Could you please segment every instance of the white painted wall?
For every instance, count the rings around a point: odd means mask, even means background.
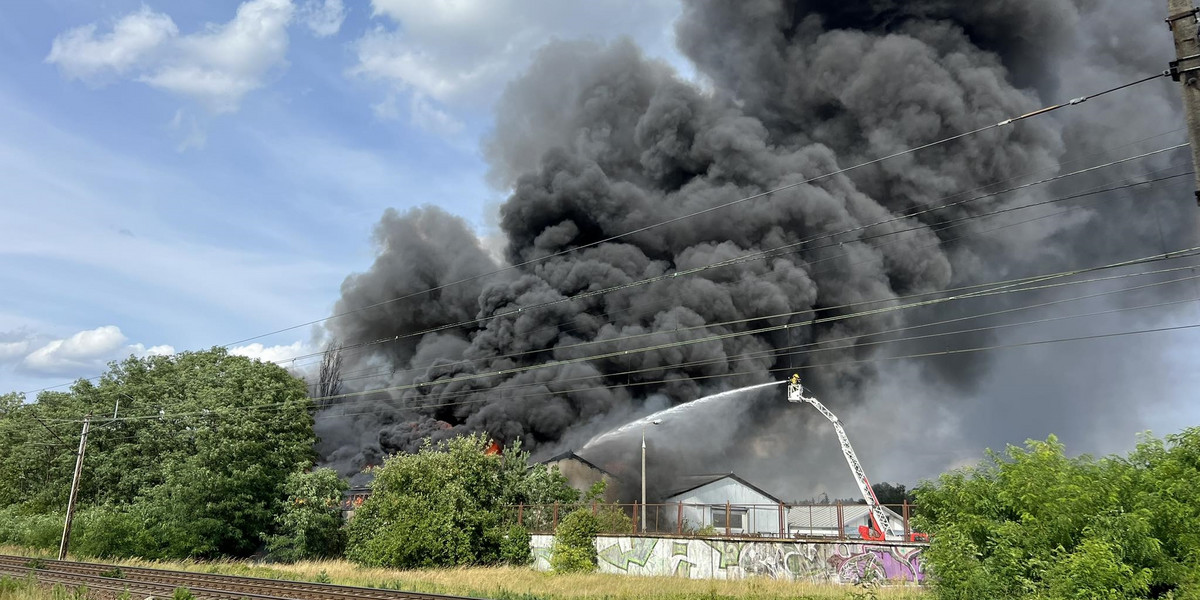
[[[727,502],[736,509],[739,504],[745,509],[742,528],[731,528],[733,533],[747,533],[780,536],[780,518],[779,505],[775,500],[756,491],[731,478],[727,478],[710,483],[676,496],[665,499],[667,503],[684,503],[685,528],[700,529],[713,523],[713,509],[718,508],[722,512]],[[668,506],[665,511],[673,520],[678,511],[672,511]],[[743,505],[759,505],[752,508]]]

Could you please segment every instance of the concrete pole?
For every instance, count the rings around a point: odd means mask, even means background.
[[[642,428],[641,453],[641,503],[642,507],[641,516],[641,532],[645,534],[646,526],[646,453],[645,428],[645,424]]]
[[[69,543],[71,526],[76,503],[83,462],[90,422],[90,416],[84,419],[73,478],[61,542],[58,556],[58,560],[65,560]]]
[[[643,423],[642,430],[641,453],[641,532],[645,534],[646,528],[646,453],[646,427],[647,423]],[[662,423],[662,419],[654,419],[647,424],[652,425],[658,425]]]
[[[1168,8],[1168,17],[1167,22],[1173,34],[1177,57],[1171,64],[1172,79],[1181,83],[1184,112],[1190,138],[1196,182],[1196,199],[1200,205],[1200,42],[1197,38],[1198,28],[1197,11],[1192,0],[1167,0]]]

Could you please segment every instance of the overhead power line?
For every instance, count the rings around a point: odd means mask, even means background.
[[[709,335],[697,339],[660,344],[634,349],[613,351],[590,356],[555,360],[535,365],[518,366],[481,373],[465,375],[432,381],[381,388],[390,391],[416,389],[493,377],[506,376],[537,370],[617,357],[729,339],[751,335],[757,335],[820,323],[841,320],[852,316],[846,315],[811,320],[804,322],[763,327],[741,332]],[[1100,269],[1141,264],[1153,261],[1193,255],[1186,253],[1198,251],[1200,246],[1183,250],[1099,267],[1079,269],[1043,276],[1032,281],[1037,282],[1089,272]],[[853,314],[854,317],[867,316],[974,297],[984,292],[974,292],[967,294],[863,311]],[[357,393],[348,393],[327,398],[351,397]],[[1010,284],[1003,287],[1011,287],[1022,284]]]
[[[711,270],[763,259],[777,258],[794,252],[775,253],[790,249],[815,250],[841,245],[835,242],[820,246],[802,248],[806,244],[868,229],[890,223],[1031,187],[1182,148],[1189,144],[1181,144],[1166,148],[1018,186],[950,203],[925,208],[879,221],[836,232],[814,236],[795,242],[700,266],[637,280],[595,290],[590,290],[570,296],[480,317],[343,346],[343,352],[464,327],[478,326],[498,318],[523,315],[533,311],[574,301],[596,297],[619,291],[693,275]],[[944,228],[954,224],[994,215],[1146,185],[1190,175],[1188,172],[1102,188],[1044,201],[1001,209],[976,215],[969,215],[937,224],[936,228]],[[930,226],[922,224],[911,228],[891,231],[853,239],[849,242],[861,242],[908,232],[930,230]],[[273,361],[280,364],[323,355],[323,352],[315,352]]]
[[[962,225],[970,219],[994,216],[1012,211],[1088,196],[1104,192],[1130,188],[1139,185],[1188,176],[1191,171],[1116,187],[1110,187],[1036,203],[1007,208],[941,223],[931,229],[936,234]],[[435,365],[454,365],[475,362],[497,357],[485,357],[480,359],[449,362],[438,360],[404,369],[371,367],[347,372],[343,375],[371,374],[356,377],[342,377],[343,380],[361,379],[425,369]],[[1067,209],[939,241],[918,248],[935,247],[977,235],[985,235],[1004,229],[1061,215],[1081,207],[1072,207]],[[594,316],[599,319],[636,310],[654,309],[672,301],[668,298],[659,297],[652,300],[637,303],[625,308],[613,310]],[[571,321],[548,324],[532,331],[530,335],[557,329],[561,335],[579,330],[583,325],[571,325]],[[372,341],[340,347],[339,351],[346,355],[365,351],[368,347],[393,341],[392,336]],[[901,233],[924,230],[923,226],[894,231],[857,239],[861,241]],[[846,257],[848,252],[805,262],[810,266]],[[309,364],[296,365],[295,360],[322,355],[324,353],[316,353],[276,361],[279,365],[291,362],[293,367]],[[902,241],[898,239],[874,246],[878,248]],[[837,243],[824,246],[816,246],[811,249],[831,248]],[[528,353],[549,351],[559,347],[530,351]],[[851,262],[850,266],[863,263],[869,259]],[[827,272],[821,268],[810,273],[817,274]],[[828,310],[839,307],[823,307],[812,310]],[[509,357],[513,355],[503,355],[497,358]],[[943,293],[950,290],[939,290]]]
[[[614,389],[635,385],[631,382],[596,387],[559,389],[541,393],[509,396],[515,390],[553,386],[561,388],[566,384],[673,370],[715,364],[725,364],[758,358],[769,358],[775,361],[788,357],[965,334],[1089,317],[1197,302],[1194,298],[1078,314],[1073,314],[1012,323],[1006,323],[949,331],[864,342],[863,338],[873,338],[895,333],[987,318],[1161,286],[1199,280],[1200,274],[1175,279],[1079,296],[972,315],[819,341],[711,358],[619,371],[509,385],[492,389],[485,401],[497,394],[503,394],[505,399],[525,398],[604,389]],[[453,392],[437,393],[437,399],[444,400],[479,394],[479,389],[466,389]],[[428,408],[454,406],[460,403],[442,402],[443,403],[414,405],[406,408]],[[282,405],[273,403],[256,407],[239,407],[239,409],[271,409]],[[1195,267],[1189,266],[1162,271],[1195,271]],[[367,399],[366,395],[355,396],[355,401]],[[733,376],[739,372],[729,372],[717,376]],[[671,379],[649,383],[664,383],[678,379]],[[841,342],[849,342],[839,346],[830,346]],[[1130,274],[1116,277],[1126,277],[1140,274]],[[660,332],[666,336],[675,332]],[[329,398],[319,397],[314,402]]]
[[[772,320],[810,313],[815,311],[795,311],[723,322],[650,332],[615,338],[583,342],[541,350],[533,350],[452,362],[431,364],[402,370],[390,370],[361,377],[343,377],[343,381],[384,376],[408,375],[427,371],[432,367],[447,369],[484,361],[508,360],[539,353],[556,352],[590,346],[619,344],[631,340],[703,330],[714,327],[725,327],[757,321]],[[1048,306],[1084,299],[1168,284],[1179,280],[1170,280],[1078,297],[1050,301],[1030,306],[1024,306],[937,322],[933,324],[944,324]],[[1188,266],[1066,282],[1007,290],[1002,293],[1014,293],[1043,290],[1048,288],[1110,281],[1124,278],[1149,276],[1181,271],[1194,271],[1196,267]],[[837,307],[842,308],[920,297],[948,291],[917,294],[884,300],[870,300]],[[852,338],[869,337],[911,329],[926,327],[932,324],[909,325],[891,330],[859,334]],[[774,352],[788,348],[776,348],[770,352]],[[984,297],[995,294],[983,294],[976,297]],[[980,287],[971,286],[962,290]],[[619,375],[626,373],[613,373]]]
[[[1005,344],[997,344],[863,359],[841,360],[795,366],[737,371],[708,375],[699,375],[688,377],[693,381],[734,377],[742,375],[756,375],[778,373],[788,373],[855,364],[866,364],[974,353],[996,350],[1026,347],[1057,343],[1103,339],[1126,336],[1168,332],[1200,328],[1199,324],[1194,324],[1040,340]],[[547,396],[667,384],[679,380],[665,378],[651,381],[641,381],[529,393],[504,398],[508,400],[525,400]],[[419,409],[445,408],[487,402],[493,398],[484,397],[468,400],[417,404],[402,408]],[[367,410],[318,414],[314,418],[318,420],[329,420],[378,412],[378,408]],[[1197,301],[1194,298],[1173,302],[1105,311],[1082,316],[1089,316],[1170,305]],[[522,387],[540,387],[552,383],[562,383],[558,380],[551,382],[540,382]],[[932,335],[949,335],[970,332],[966,330]],[[1013,325],[1036,324],[1049,321],[1048,319]],[[448,395],[454,397],[466,396],[467,392]],[[1079,317],[1066,316],[1054,320]],[[845,347],[813,351],[845,349]]]
[[[896,158],[1018,122],[1081,104],[1091,99],[1096,98],[1163,77],[1170,73],[1163,72],[1073,99],[1067,102],[1051,105],[989,125],[900,151],[803,180],[788,184],[711,207],[641,227],[635,229],[488,272],[464,278],[361,307],[224,344],[227,347],[298,329],[403,300],[520,268],[641,233],[790,189],[820,181]]]
[[[652,351],[784,330],[816,323],[842,320],[958,300],[984,297],[1001,293],[1028,291],[1031,285],[1080,274],[1114,268],[1145,264],[1166,260],[1196,256],[1200,246],[1110,264],[993,283],[987,288],[937,299],[927,300],[831,317],[731,333],[712,335],[696,339],[665,343],[632,349],[559,360],[539,364],[471,374],[425,382],[387,387],[322,397],[322,401],[356,397],[375,393],[419,389],[485,378],[521,373],[571,364],[629,355],[634,355]],[[132,420],[157,418],[161,415],[122,416],[117,420]],[[59,422],[76,422],[71,419],[64,419]]]
[[[486,273],[466,278],[352,310],[232,342],[222,345],[227,347],[315,324],[478,279],[508,271],[604,243],[687,218],[820,180],[903,155],[1070,106],[1164,76],[1165,72],[1063,103],[1053,105],[975,130],[959,134],[843,169],[739,199],[728,203],[651,225],[642,229],[619,234],[606,239],[575,247]],[[1131,157],[952,203],[920,209],[885,220],[840,231],[824,234],[780,247],[768,249],[684,272],[677,272],[662,277],[630,283],[630,288],[666,278],[690,275],[696,272],[769,257],[768,253],[858,231],[942,209],[1046,183],[1181,148],[1188,144],[1180,144]],[[343,350],[378,344],[450,328],[465,326],[475,321],[465,321],[436,328],[345,346]],[[553,302],[550,305],[614,291],[620,287],[577,295]],[[272,361],[281,364],[324,354],[318,352]],[[851,240],[858,241],[921,229],[923,226]],[[1122,145],[1117,148],[1135,144],[1179,131],[1179,128]],[[28,395],[70,385],[70,382],[23,392]],[[491,319],[539,307],[523,307],[521,310],[493,315],[484,319]],[[1143,182],[1137,182],[1114,190],[1174,178],[1174,176]],[[1078,198],[1088,194],[1082,194],[1061,200]],[[969,219],[987,215],[977,215],[963,218]],[[1004,181],[1010,181],[1022,176],[1016,176]],[[86,380],[99,379],[99,375]],[[1100,190],[1095,193],[1113,190]]]

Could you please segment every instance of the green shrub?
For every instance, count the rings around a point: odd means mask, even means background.
[[[583,572],[594,572],[597,568],[597,553],[595,547],[595,540],[600,527],[597,517],[591,513],[590,509],[579,509],[572,512],[562,519],[556,531],[551,555],[550,564],[554,571],[562,573]]]
[[[531,535],[529,531],[520,525],[511,525],[508,530],[500,546],[501,561],[509,565],[520,566],[528,565],[532,562],[531,543]]]
[[[498,563],[505,558],[508,507],[519,504],[541,504],[577,501],[578,495],[558,471],[541,466],[530,468],[527,454],[515,443],[498,456],[485,453],[490,441],[484,434],[453,438],[436,446],[429,442],[416,454],[403,454],[390,457],[376,472],[371,495],[356,512],[348,527],[347,558],[363,566],[402,568],[442,567]]]
[[[290,474],[285,483],[286,499],[275,519],[278,533],[269,539],[268,548],[274,558],[286,562],[308,559],[332,558],[341,556],[344,551],[346,535],[341,514],[341,500],[347,485],[333,469],[319,468],[311,471],[299,470]]]
[[[633,530],[633,519],[628,515],[618,506],[614,504],[608,504],[606,505],[601,505],[596,512],[599,533],[616,534],[630,534]]]
[[[1032,600],[1168,598],[1200,600],[1196,590],[1200,543],[1193,524],[1200,521],[1200,504],[1195,499],[1195,490],[1200,488],[1200,427],[1193,427],[1162,440],[1145,437],[1127,457],[1069,456],[1056,437],[1009,447],[1002,453],[990,452],[980,464],[944,474],[935,482],[923,482],[916,491],[921,510],[914,523],[916,529],[931,534],[931,545],[923,554],[937,599],[962,600],[977,598],[1007,598]]]
[[[33,515],[21,515],[16,517],[16,536],[12,543],[32,548],[47,549],[54,549],[60,545],[64,521],[64,515],[54,514],[37,514]]]
[[[1137,570],[1123,562],[1113,546],[1098,539],[1087,539],[1071,553],[1064,553],[1064,557],[1047,570],[1045,579],[1048,584],[1050,598],[1058,599],[1087,598],[1099,600],[1124,600],[1128,598],[1144,598],[1148,592],[1151,574],[1148,569]]]
[[[143,521],[140,517],[120,508],[108,506],[85,508],[76,518],[77,527],[73,528],[71,551],[80,555],[101,558],[128,557],[148,554],[139,545],[139,538],[144,530]]]

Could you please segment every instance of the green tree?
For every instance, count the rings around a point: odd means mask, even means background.
[[[578,498],[563,477],[542,467],[528,468],[528,455],[515,444],[499,455],[487,455],[488,438],[482,434],[455,438],[435,446],[429,441],[417,454],[403,454],[390,457],[375,472],[371,496],[356,513],[349,526],[348,558],[363,565],[405,568],[497,563],[503,558],[501,548],[507,531],[506,504]]]
[[[289,476],[285,485],[286,497],[276,518],[277,534],[270,539],[268,547],[271,553],[280,560],[287,561],[338,557],[344,551],[345,537],[341,515],[341,499],[348,486],[331,468],[318,468],[314,470],[303,470],[295,472]]]
[[[915,499],[912,491],[907,489],[905,485],[901,484],[894,484],[887,482],[880,482],[871,486],[877,500],[881,504],[893,509],[901,505],[906,501],[912,503]]]
[[[138,522],[141,529],[130,534],[135,553],[149,557],[206,557],[219,555],[246,556],[258,548],[274,526],[274,512],[284,493],[284,482],[296,465],[314,459],[311,408],[304,383],[276,365],[229,354],[218,347],[209,351],[130,359],[115,364],[95,383],[80,379],[68,392],[42,392],[36,402],[16,405],[7,396],[0,411],[0,507],[12,507],[20,515],[59,513],[65,508],[74,462],[74,448],[82,417],[94,415],[79,498],[81,509],[106,506],[105,513]],[[110,416],[119,402],[118,420]]]

